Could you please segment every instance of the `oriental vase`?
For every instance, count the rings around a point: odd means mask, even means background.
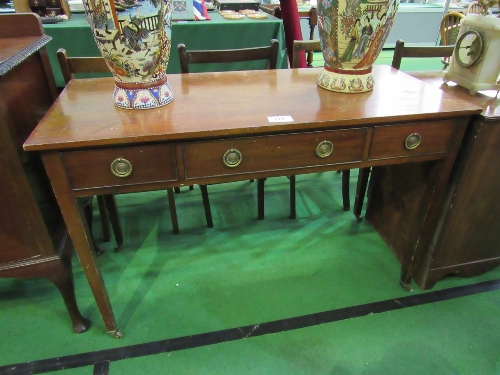
[[[83,0],[84,6],[87,19],[100,52],[115,79],[115,87],[113,96],[114,104],[120,108],[131,109],[143,109],[156,108],[170,103],[173,99],[173,93],[167,81],[166,73],[171,47],[171,26],[172,0]]]
[[[367,92],[373,89],[375,83],[372,73],[372,66],[381,51],[391,29],[399,4],[399,0],[318,0],[318,26],[320,42],[325,63],[318,78],[318,85],[325,89],[338,92],[355,93]]]

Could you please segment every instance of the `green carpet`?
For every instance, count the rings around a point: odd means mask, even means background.
[[[215,228],[206,228],[199,189],[182,191],[176,198],[181,234],[172,235],[167,197],[164,191],[117,196],[126,243],[121,253],[113,253],[113,243],[102,244],[107,253],[98,258],[123,339],[118,341],[107,335],[82,271],[75,257],[74,268],[77,296],[82,313],[94,323],[89,331],[79,335],[72,333],[68,316],[57,289],[45,280],[22,280],[0,279],[1,317],[0,366],[109,349],[250,325],[401,297],[410,295],[398,285],[399,265],[395,257],[367,222],[357,223],[351,212],[343,212],[340,190],[342,176],[336,172],[297,176],[297,220],[288,220],[288,179],[272,178],[266,181],[266,219],[257,221],[256,184],[249,181],[209,186]],[[184,350],[111,362],[108,374],[500,374],[500,327],[498,320],[500,290],[273,334]],[[433,291],[500,278],[498,269],[473,278],[449,277],[438,283]],[[93,374],[93,366],[52,372],[63,375]],[[351,175],[351,196],[354,192],[357,175]],[[427,293],[416,288],[412,295]]]

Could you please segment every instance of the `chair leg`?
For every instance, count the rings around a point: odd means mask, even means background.
[[[350,209],[350,188],[349,190],[350,170],[348,169],[342,171],[342,187],[343,207],[344,211],[349,211]]]
[[[181,192],[180,189],[180,187],[175,187],[174,190],[175,193],[178,194]],[[194,189],[193,185],[189,185],[189,190],[193,190]]]
[[[179,234],[179,228],[175,202],[174,189],[172,188],[167,188],[167,190],[169,205],[170,212],[172,224],[173,233],[175,234]]]
[[[264,218],[265,213],[264,208],[264,189],[265,179],[258,179],[257,182],[258,184],[257,189],[258,209],[258,220],[263,220]]]
[[[117,245],[114,250],[115,252],[119,252],[123,246],[124,241],[123,237],[123,233],[119,217],[115,196],[111,194],[107,194],[102,196],[105,203],[106,210],[108,213],[109,220],[111,224],[113,231],[115,239]],[[98,196],[99,201],[100,196]]]
[[[361,212],[363,207],[364,199],[368,182],[370,172],[370,168],[359,168],[359,174],[357,183],[356,196],[354,206],[354,214],[358,222],[361,222],[362,218],[361,217]]]
[[[111,239],[111,234],[109,222],[110,220],[109,215],[104,198],[104,196],[103,196],[98,195],[97,198],[98,205],[101,222],[102,227],[103,239],[104,242],[109,242]]]
[[[203,203],[206,219],[208,229],[213,227],[213,223],[210,204],[209,199],[207,185],[200,185],[200,187]]]
[[[289,175],[290,193],[290,219],[296,219],[296,177],[295,175],[291,175],[290,177]]]
[[[100,246],[99,247],[95,241],[93,233],[93,222],[92,218],[93,216],[92,207],[92,203],[93,197],[89,198],[86,198],[86,200],[83,204],[83,208],[85,217],[90,233],[94,247],[96,255],[98,256],[103,255],[104,251]]]

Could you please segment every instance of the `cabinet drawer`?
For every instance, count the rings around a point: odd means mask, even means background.
[[[154,145],[150,146],[137,146],[84,151],[67,152],[63,156],[63,161],[67,169],[72,186],[75,190],[96,187],[121,186],[135,184],[173,181],[178,180],[174,149],[173,145]],[[112,170],[112,163],[115,168],[114,172],[122,176],[115,175]]]
[[[450,138],[454,130],[454,123],[451,121],[440,121],[442,122],[416,123],[405,125],[397,125],[379,126],[374,128],[373,136],[369,156],[370,160],[413,156],[431,154],[445,153],[448,148]],[[406,143],[408,138],[408,145]]]
[[[275,135],[208,141],[190,142],[183,145],[183,152],[185,160],[187,178],[195,178],[267,171],[285,170],[296,168],[319,166],[361,161],[367,129],[342,130],[281,135]],[[241,155],[241,162],[231,167],[225,164],[224,155],[228,152],[233,152],[232,156]],[[322,151],[327,151],[331,143],[333,150],[330,155],[321,158],[315,153],[319,143],[323,144]]]

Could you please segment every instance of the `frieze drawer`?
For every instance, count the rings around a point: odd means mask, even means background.
[[[296,134],[261,136],[209,141],[191,142],[183,145],[187,179],[274,170],[285,170],[295,168],[321,166],[361,161],[367,129],[354,129],[316,132]]]
[[[445,153],[448,149],[450,137],[452,136],[455,126],[453,121],[439,121],[441,122],[418,123],[414,123],[406,125],[398,125],[378,126],[374,128],[371,146],[369,156],[369,160],[415,156],[420,155]]]
[[[178,179],[174,149],[173,145],[163,145],[140,146],[104,149],[100,150],[67,152],[63,154],[63,161],[67,168],[72,186],[75,190],[90,188],[98,186],[121,186],[148,183],[174,181]]]

